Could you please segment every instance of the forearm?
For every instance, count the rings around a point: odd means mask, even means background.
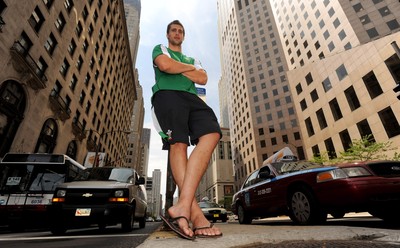
[[[196,68],[192,65],[179,62],[165,56],[160,56],[156,58],[154,62],[160,70],[166,73],[173,74],[178,74],[196,70]]]
[[[206,72],[202,69],[198,70],[194,70],[182,73],[182,75],[186,76],[188,78],[192,81],[197,84],[204,85],[207,83],[208,77]]]

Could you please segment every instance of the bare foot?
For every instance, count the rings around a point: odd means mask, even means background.
[[[207,220],[203,214],[201,214],[192,219],[194,234],[194,235],[213,236],[218,236],[222,235],[222,232],[216,227]]]
[[[177,205],[174,205],[168,209],[168,211],[170,218],[176,218],[182,216],[186,217],[188,219],[190,219],[190,214],[188,214],[188,212],[181,208]],[[180,218],[176,220],[177,223],[182,232],[191,237],[195,236],[194,235],[194,234],[188,223],[185,219],[185,218]]]

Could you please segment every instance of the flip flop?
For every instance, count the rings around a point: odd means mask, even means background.
[[[190,236],[185,234],[180,228],[176,221],[182,218],[186,220],[188,224],[189,228],[190,228],[189,224],[189,220],[185,217],[183,216],[179,216],[175,218],[166,219],[168,218],[164,217],[166,216],[160,215],[161,219],[177,234],[183,238],[186,239],[190,240],[194,240],[195,238],[195,236]]]
[[[195,234],[195,237],[202,238],[217,238],[222,236],[223,235],[221,232],[220,234],[214,235],[207,235],[199,234]],[[211,222],[209,226],[197,227],[193,228],[193,230],[191,230],[195,233],[198,230],[210,228],[211,228],[215,225],[212,223]]]

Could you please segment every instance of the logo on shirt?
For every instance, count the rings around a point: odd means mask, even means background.
[[[172,131],[170,130],[168,130],[166,134],[167,134],[168,138],[168,140],[172,140]]]

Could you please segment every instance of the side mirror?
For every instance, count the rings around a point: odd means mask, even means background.
[[[261,179],[270,179],[276,177],[272,174],[271,173],[271,172],[269,168],[264,168],[262,172],[259,173],[258,177]]]
[[[144,185],[145,183],[145,178],[143,177],[138,177],[140,178],[136,181],[136,185]]]

